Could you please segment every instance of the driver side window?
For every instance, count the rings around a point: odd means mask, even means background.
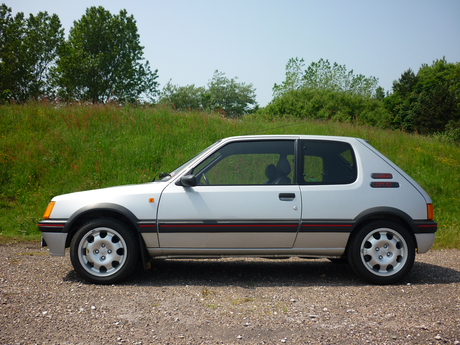
[[[197,176],[200,185],[252,185],[275,184],[292,184],[294,180],[294,141],[249,141],[228,144],[206,159],[195,168],[192,173]]]

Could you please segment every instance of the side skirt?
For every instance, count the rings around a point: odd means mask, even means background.
[[[237,249],[219,248],[206,249],[202,248],[147,248],[149,254],[151,258],[206,258],[215,257],[219,258],[228,257],[268,257],[277,258],[289,256],[297,257],[298,256],[337,258],[341,257],[345,251],[345,247],[340,247],[336,248],[254,248]]]

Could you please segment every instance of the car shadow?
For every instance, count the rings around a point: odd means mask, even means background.
[[[344,263],[333,263],[327,260],[264,260],[252,261],[238,260],[232,261],[206,260],[153,260],[149,270],[145,271],[138,269],[126,279],[116,285],[157,286],[237,286],[245,288],[295,286],[301,287],[316,286],[363,286],[369,284],[355,274],[349,265]],[[416,262],[408,276],[394,285],[452,284],[460,282],[460,272],[453,269],[431,264]],[[70,271],[63,280],[85,283],[74,271]]]

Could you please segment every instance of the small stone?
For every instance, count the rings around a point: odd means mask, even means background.
[[[91,310],[95,310],[97,308],[95,306],[91,306]]]
[[[442,338],[439,334],[435,336],[435,339],[438,340],[442,340]]]

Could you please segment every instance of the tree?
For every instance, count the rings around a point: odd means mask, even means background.
[[[126,10],[121,10],[118,15],[113,15],[100,6],[88,8],[80,20],[75,22],[70,31],[68,39],[60,50],[56,68],[53,69],[54,84],[60,89],[60,95],[66,99],[88,100],[94,103],[114,100],[120,102],[133,102],[140,98],[147,98],[151,100],[158,94],[157,71],[152,72],[148,61],[142,64],[143,48],[140,44],[136,22],[133,16],[128,16]]]
[[[303,69],[305,65],[304,60],[297,57],[295,58],[290,58],[287,63],[285,69],[285,79],[280,86],[275,83],[273,89],[273,97],[275,98],[293,90],[298,90],[304,87],[303,82]]]
[[[407,94],[412,92],[414,88],[418,81],[417,77],[411,69],[410,68],[402,74],[398,81],[394,81],[392,86],[393,92],[398,94],[404,98]]]
[[[223,109],[228,117],[240,116],[248,113],[253,107],[257,106],[255,91],[252,84],[238,83],[236,78],[228,79],[225,74],[216,70],[213,75],[213,77],[208,83],[208,89],[206,95],[205,93],[204,107],[213,111]]]
[[[416,75],[409,69],[401,75],[401,78],[393,83],[393,93],[384,99],[385,108],[391,113],[393,127],[400,128],[411,132],[416,131],[423,134],[430,134],[458,128],[460,121],[460,63],[449,63],[444,59],[434,61],[431,66],[423,64]]]
[[[383,87],[379,86],[378,86],[375,91],[375,93],[374,98],[382,102],[385,97],[385,92]]]
[[[208,83],[207,88],[203,87],[195,87],[195,85],[188,85],[183,87],[174,85],[169,81],[164,87],[159,100],[159,104],[168,104],[179,110],[206,110],[211,111],[224,112],[226,116],[233,117],[238,117],[256,110],[258,107],[256,100],[255,90],[252,84],[249,84],[237,82],[237,77],[228,80],[224,73],[215,70],[213,77]]]
[[[201,110],[203,106],[202,103],[202,98],[205,92],[205,87],[195,87],[194,84],[185,86],[181,86],[173,85],[171,79],[164,87],[159,100],[159,104],[166,104],[171,106],[178,110]]]
[[[26,72],[20,61],[22,52],[21,45],[22,39],[24,35],[24,16],[22,12],[13,17],[10,9],[3,3],[0,10],[0,88],[2,100],[5,101],[17,98],[19,95],[20,86],[16,81],[22,79]]]
[[[49,96],[51,91],[48,86],[49,68],[54,63],[57,56],[57,50],[64,40],[64,33],[58,16],[54,14],[50,16],[45,12],[39,12],[37,16],[31,15],[26,19],[21,11],[13,17],[10,9],[3,3],[0,10],[0,95],[4,101],[24,102],[30,99],[36,99],[43,96]]]
[[[292,90],[298,90],[305,88],[331,90],[337,92],[345,92],[369,97],[375,95],[376,90],[378,83],[378,79],[374,77],[366,77],[360,74],[356,75],[352,71],[347,71],[345,65],[340,65],[335,62],[332,66],[329,61],[321,59],[316,63],[312,62],[310,66],[304,71],[304,60],[297,58],[291,58],[286,65],[286,78],[281,85],[274,84],[273,93],[274,98]]]

